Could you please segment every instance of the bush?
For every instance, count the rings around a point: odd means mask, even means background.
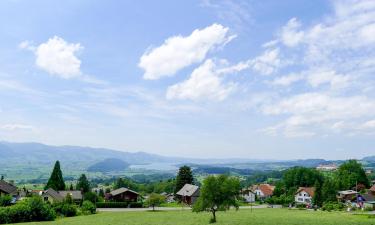
[[[340,211],[344,209],[345,207],[346,206],[342,203],[334,202],[328,202],[324,203],[321,209],[324,211]]]
[[[9,195],[3,195],[5,196],[0,196],[0,206],[7,207],[5,206],[10,206],[12,201],[12,197]]]
[[[83,198],[85,201],[89,201],[93,203],[97,202],[98,200],[98,196],[93,192],[88,192],[84,194]]]
[[[141,202],[130,202],[128,206],[130,208],[142,208],[143,207],[143,203]]]
[[[0,208],[0,223],[16,223],[20,222],[43,221],[50,221],[55,219],[56,215],[49,205],[43,202],[43,200],[39,197],[32,197],[9,207]]]
[[[62,203],[57,203],[53,205],[53,208],[58,215],[66,217],[72,217],[77,215],[77,208],[74,204],[70,204],[65,202],[60,202]]]
[[[82,204],[81,209],[84,214],[95,214],[96,212],[96,207],[92,202],[88,201],[84,201]]]
[[[364,211],[373,211],[374,210],[372,206],[365,206]]]

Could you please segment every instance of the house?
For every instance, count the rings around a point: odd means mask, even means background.
[[[165,198],[165,199],[167,203],[170,203],[175,202],[175,198],[174,194],[170,193],[169,194],[165,192],[164,192],[160,194],[166,197]]]
[[[257,195],[250,189],[252,188],[246,188],[241,190],[241,195],[245,200],[246,202],[250,203],[255,202],[255,197],[256,199],[255,195]]]
[[[175,194],[181,197],[182,202],[187,204],[190,205],[195,203],[200,194],[200,190],[198,186],[190,184],[186,184]]]
[[[356,197],[358,193],[357,191],[350,190],[347,190],[343,191],[339,191],[337,197],[338,200],[342,202],[351,201],[354,199],[356,199]]]
[[[38,191],[40,196],[47,202],[47,201],[51,203],[61,202],[69,195],[75,203],[80,203],[83,199],[81,191],[55,191],[54,189],[50,188],[44,191]]]
[[[297,203],[306,204],[310,204],[315,193],[315,188],[313,187],[299,187],[295,195],[295,202]]]
[[[260,200],[264,200],[272,196],[275,188],[276,187],[268,184],[260,184],[258,185],[253,185],[251,189],[257,196]]]
[[[134,202],[139,200],[137,199],[140,197],[139,193],[136,192],[127,188],[120,188],[115,190],[114,190],[109,193],[108,192],[105,196],[105,199],[108,201],[122,202],[126,202],[130,201]]]
[[[40,194],[44,201],[47,202],[54,203],[58,202],[62,202],[64,199],[64,197],[58,193],[58,192],[51,188],[50,188],[46,190],[41,192]]]
[[[315,168],[318,170],[323,171],[333,171],[338,169],[336,168],[338,168],[336,164],[321,164]]]
[[[5,195],[17,196],[18,195],[17,191],[17,187],[12,184],[7,182],[3,180],[0,180],[0,196]]]
[[[64,198],[65,198],[69,195],[75,203],[80,203],[83,199],[82,192],[80,191],[59,191],[58,193]]]
[[[375,183],[369,190],[374,196],[375,194]]]

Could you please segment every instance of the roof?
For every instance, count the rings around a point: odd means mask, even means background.
[[[369,190],[373,192],[375,192],[375,183]]]
[[[122,188],[117,189],[110,192],[111,195],[113,196],[118,195],[125,192],[131,192],[136,194],[138,195],[140,194],[136,192],[127,188],[122,187]]]
[[[199,187],[195,185],[190,184],[186,184],[175,194],[182,196],[191,196],[199,190]]]
[[[303,191],[307,192],[311,197],[313,197],[315,193],[315,188],[313,187],[299,187],[299,188],[296,193],[296,194]]]
[[[375,197],[371,192],[367,192],[369,193],[361,194],[365,201],[367,202],[371,201],[375,201]]]
[[[272,195],[275,188],[276,187],[268,184],[260,184],[258,185],[254,185],[253,184],[252,189],[254,192],[257,188],[258,189],[266,196],[270,196]]]
[[[346,190],[342,191],[337,192],[342,195],[359,194],[358,193],[358,192],[351,190]]]
[[[70,194],[73,200],[80,200],[82,199],[82,195],[81,191],[59,191],[58,193],[64,198],[69,194]]]
[[[53,199],[61,201],[65,198],[61,196],[58,192],[51,188],[50,188],[43,192],[43,195],[47,195],[46,194],[51,196]]]
[[[3,180],[0,180],[0,190],[3,192],[8,193],[6,194],[11,194],[17,191],[17,187]]]

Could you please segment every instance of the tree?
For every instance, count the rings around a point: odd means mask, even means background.
[[[71,182],[69,189],[69,190],[73,191],[74,189],[73,184]]]
[[[322,186],[322,198],[324,202],[333,202],[337,201],[336,196],[337,190],[336,186],[332,180],[333,179],[327,178],[326,178]]]
[[[86,193],[90,191],[90,184],[85,174],[83,174],[79,177],[76,187],[76,189],[82,191],[84,193]]]
[[[179,171],[176,178],[176,182],[175,193],[176,193],[186,184],[194,184],[192,172],[190,167],[186,166],[183,166],[179,168]]]
[[[369,188],[370,184],[370,183],[368,178],[361,164],[355,160],[348,160],[348,161],[342,164],[338,169],[335,177],[337,185],[339,189],[351,189],[357,185],[358,184],[362,184]]]
[[[104,198],[105,196],[103,189],[100,189],[99,192],[99,197],[100,197]]]
[[[323,203],[322,189],[322,185],[320,181],[318,180],[317,179],[314,185],[315,191],[315,192],[312,200],[313,204],[319,207],[321,207]]]
[[[152,192],[146,202],[146,203],[150,208],[150,205],[153,209],[154,212],[155,210],[155,206],[159,206],[160,204],[164,203],[166,199],[165,200],[165,196],[159,194],[153,193]]]
[[[61,170],[59,161],[56,161],[53,170],[45,188],[46,189],[51,188],[57,191],[61,190],[65,190],[65,185]]]
[[[237,178],[231,177],[227,175],[221,175],[217,176],[207,176],[203,182],[203,185],[200,192],[200,196],[196,202],[193,206],[193,211],[196,212],[209,211],[212,213],[212,217],[210,221],[212,223],[216,222],[216,213],[219,209],[223,211],[228,210],[232,205],[238,210],[238,205],[237,200],[239,196],[240,186],[240,182]]]

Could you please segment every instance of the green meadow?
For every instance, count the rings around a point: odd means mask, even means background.
[[[217,216],[217,224],[236,225],[254,224],[255,225],[330,225],[334,224],[343,225],[375,225],[375,217],[369,218],[369,215],[355,215],[344,212],[327,212],[299,210],[277,209],[241,209],[237,211],[233,210],[225,212],[219,212]],[[153,212],[149,211],[139,212],[102,212],[95,215],[58,219],[53,222],[43,222],[42,225],[71,225],[75,224],[80,225],[168,225],[174,225],[178,224],[185,225],[190,225],[209,224],[210,213],[196,213],[186,210],[178,210],[176,211],[161,211]],[[39,224],[41,223],[25,223],[29,225]]]

